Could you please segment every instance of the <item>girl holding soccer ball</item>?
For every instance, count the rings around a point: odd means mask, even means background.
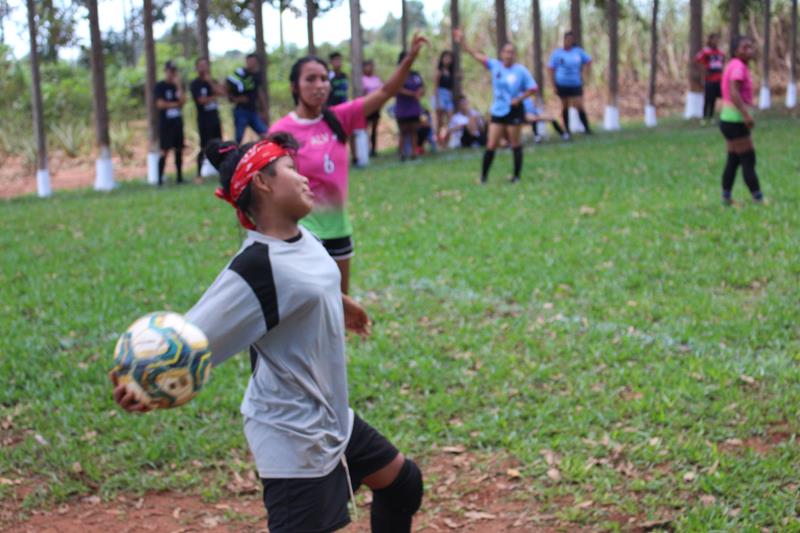
[[[409,531],[423,494],[422,475],[416,464],[403,456],[386,438],[356,415],[349,406],[345,351],[345,328],[363,336],[370,334],[370,321],[363,307],[341,292],[339,268],[319,240],[299,222],[313,210],[315,198],[308,179],[298,171],[295,154],[299,144],[290,134],[272,134],[263,141],[240,148],[233,142],[213,142],[205,151],[210,162],[219,170],[221,186],[216,194],[232,205],[247,234],[240,249],[185,317],[205,333],[215,366],[249,347],[253,371],[240,409],[244,417],[244,431],[264,487],[263,495],[270,532],[333,531],[349,524],[348,501],[362,482],[372,490],[371,529],[377,532]],[[149,410],[112,374],[115,401],[128,411]]]

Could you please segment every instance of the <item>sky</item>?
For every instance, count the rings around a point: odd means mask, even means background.
[[[349,37],[349,3],[345,0],[341,5],[315,20],[315,41],[319,44],[325,42],[337,43]],[[10,5],[15,8],[11,18],[4,23],[6,42],[12,47],[14,55],[19,58],[27,54],[29,50],[27,30],[27,14],[24,0],[10,0]],[[251,27],[242,32],[212,26],[209,29],[209,43],[211,55],[220,55],[231,49],[249,51],[253,48],[254,31]],[[380,27],[390,13],[399,18],[401,11],[401,1],[390,2],[371,0],[362,0],[362,26],[367,29]],[[121,5],[130,5],[131,0],[99,0],[99,13],[101,33],[112,29],[119,30],[122,26],[122,18],[119,13]],[[286,12],[284,16],[284,42],[305,46],[307,42],[305,18]],[[265,4],[264,9],[265,35],[269,51],[279,46],[279,23],[277,10]],[[427,19],[436,22],[442,19],[445,0],[423,0]],[[154,26],[154,32],[157,38],[180,17],[179,2],[174,2],[167,10],[167,22]],[[78,36],[82,43],[88,46],[89,38],[88,22],[84,17],[78,28]],[[79,50],[63,50],[61,56],[67,59],[75,57]]]

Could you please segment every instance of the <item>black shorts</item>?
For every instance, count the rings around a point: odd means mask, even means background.
[[[521,103],[511,107],[509,113],[503,116],[491,115],[491,123],[509,125],[521,125],[524,121],[524,107]]]
[[[350,522],[348,510],[349,492],[347,473],[341,461],[330,474],[320,478],[262,479],[264,489],[263,498],[268,515],[268,525],[270,533],[329,532],[342,528]],[[398,450],[374,428],[355,415],[351,436],[345,451],[345,458],[348,466],[351,484],[354,491],[360,486],[364,478],[386,466],[399,454]]]
[[[705,81],[705,99],[717,99],[721,98],[721,82]]]
[[[345,237],[330,239],[322,239],[322,243],[329,254],[334,260],[343,260],[348,259],[354,256],[354,242],[352,236],[347,236]]]
[[[742,138],[746,138],[750,136],[750,131],[744,122],[736,122],[720,121],[720,130],[725,138],[728,140],[734,140]]]
[[[159,124],[159,140],[161,150],[182,149],[184,145],[184,141],[183,122],[181,118],[163,120]]]
[[[218,113],[205,112],[198,115],[198,129],[200,140],[200,144],[199,148],[202,150],[207,146],[210,141],[222,138],[221,125]]]
[[[414,124],[420,122],[420,116],[412,116],[414,117],[409,117],[397,118],[397,123],[401,125],[406,124]]]
[[[582,86],[564,86],[556,85],[556,91],[558,96],[562,98],[579,97],[583,97],[583,90]]]

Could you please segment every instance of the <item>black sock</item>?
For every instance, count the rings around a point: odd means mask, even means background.
[[[586,133],[591,133],[591,129],[589,125],[588,118],[584,110],[580,108],[579,112],[579,116],[582,123],[585,129]]]
[[[759,200],[763,198],[758,177],[755,170],[756,162],[756,154],[754,150],[749,151],[738,155],[741,163],[744,180],[754,199]]]
[[[722,194],[724,199],[730,199],[738,167],[740,162],[740,157],[738,153],[728,152],[727,160],[722,175]]]
[[[198,153],[197,158],[197,178],[201,177],[202,173],[203,158],[204,158],[203,152],[202,150]]]
[[[569,118],[569,109],[567,108],[562,110],[562,118],[565,132],[568,134],[570,133]]]
[[[557,132],[559,135],[563,135],[564,131],[561,127],[556,120],[552,120],[551,123],[553,127]]]
[[[158,183],[160,186],[163,182],[165,165],[166,161],[166,157],[165,155],[161,155],[159,159],[158,168]]]
[[[176,177],[177,182],[180,183],[183,181],[182,176],[182,153],[180,149],[176,149],[175,152]]]
[[[485,183],[488,179],[488,173],[493,161],[495,155],[495,151],[487,149],[484,153],[482,167],[481,181]]]
[[[537,128],[538,122],[533,122],[531,125],[534,137],[538,137],[538,130]]]
[[[514,167],[513,177],[516,179],[519,179],[522,166],[523,158],[523,150],[522,146],[512,148],[513,158],[513,169]]]

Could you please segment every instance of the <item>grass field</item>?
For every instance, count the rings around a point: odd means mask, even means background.
[[[775,117],[757,128],[758,168],[769,205],[751,206],[740,175],[736,187],[737,208],[722,208],[718,198],[723,146],[718,130],[672,125],[656,131],[637,130],[527,149],[523,182],[516,187],[504,183],[511,164],[508,152],[498,157],[489,186],[475,185],[480,154],[459,152],[402,165],[387,156],[369,169],[351,173],[351,204],[358,250],[354,265],[353,294],[367,305],[375,324],[372,338],[349,342],[351,403],[357,411],[415,457],[449,444],[515,456],[530,496],[567,523],[611,528],[614,513],[647,518],[670,512],[676,530],[800,531],[800,420],[800,187],[800,123]],[[230,207],[214,197],[212,185],[157,189],[131,183],[108,195],[84,191],[58,194],[50,200],[24,198],[0,204],[0,366],[1,478],[32,480],[38,487],[25,501],[32,508],[77,494],[173,488],[218,497],[231,470],[250,470],[238,409],[250,364],[244,356],[215,369],[209,388],[185,408],[139,416],[123,415],[112,402],[106,375],[116,337],[140,314],[159,309],[187,310],[238,248],[242,236]],[[0,498],[13,488],[0,484]],[[590,500],[589,506],[561,505]]]

